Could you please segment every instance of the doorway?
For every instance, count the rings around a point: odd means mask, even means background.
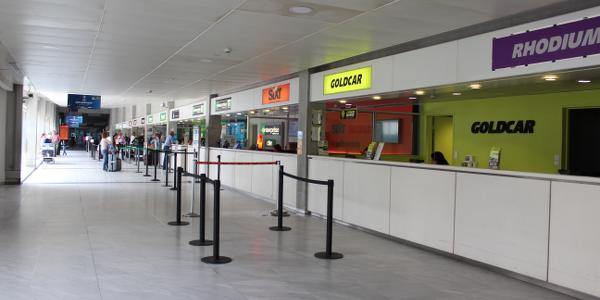
[[[568,127],[567,131],[568,135],[567,142],[567,166],[569,174],[589,176],[600,176],[600,140],[600,108],[588,108],[584,109],[568,109]]]
[[[450,165],[454,164],[453,163],[453,116],[433,116],[431,120],[432,129],[431,134],[431,149],[430,153],[437,151],[442,152],[444,156]]]

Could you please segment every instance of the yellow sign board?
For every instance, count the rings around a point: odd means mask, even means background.
[[[328,95],[333,94],[353,91],[369,89],[371,88],[372,70],[372,66],[361,68],[324,76],[324,95]]]

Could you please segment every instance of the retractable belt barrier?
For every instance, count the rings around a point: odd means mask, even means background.
[[[194,240],[189,242],[190,245],[199,246],[213,246],[213,255],[202,258],[201,261],[208,264],[225,264],[232,261],[231,257],[221,256],[220,252],[220,180],[216,179],[216,180],[209,179],[205,174],[198,175],[189,173],[183,171],[183,168],[179,167],[177,172],[180,179],[183,174],[200,180],[201,185],[200,196],[200,217],[199,221],[200,227],[198,240]],[[205,235],[205,210],[206,188],[207,183],[212,184],[214,188],[213,229],[213,241],[206,240]],[[181,215],[181,201],[180,196],[181,192],[181,183],[178,187],[178,202],[177,209],[178,219]]]
[[[343,258],[343,254],[332,251],[332,242],[333,220],[333,211],[334,181],[332,180],[323,181],[299,177],[288,173],[284,173],[284,166],[280,165],[279,168],[279,183],[278,206],[278,227],[271,227],[270,229],[275,231],[290,230],[282,226],[283,206],[283,180],[284,176],[297,180],[313,184],[322,185],[327,185],[327,209],[326,248],[325,252],[317,252],[314,256],[321,259],[339,259]]]

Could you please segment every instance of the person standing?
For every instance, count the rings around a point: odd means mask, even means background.
[[[108,171],[109,156],[109,148],[112,143],[112,142],[108,137],[108,133],[103,131],[102,135],[102,139],[100,142],[100,148],[103,159],[103,169],[104,171]]]
[[[172,146],[175,134],[174,131],[170,131],[169,135],[166,137],[165,142],[163,146],[163,150],[165,151],[170,151]],[[165,152],[164,156],[163,165],[163,170],[166,170],[167,168],[167,163],[169,159],[169,156],[167,152]]]
[[[52,134],[51,138],[53,146],[54,146],[54,156],[59,155],[60,155],[59,150],[59,146],[60,138],[59,134],[55,131],[53,131]]]

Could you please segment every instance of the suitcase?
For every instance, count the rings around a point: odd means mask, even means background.
[[[112,172],[116,172],[121,171],[121,163],[122,163],[121,159],[117,157],[117,155],[112,154],[110,155],[109,156],[109,171]]]

